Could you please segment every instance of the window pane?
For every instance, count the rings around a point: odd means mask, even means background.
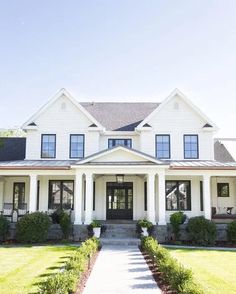
[[[187,159],[197,159],[198,157],[198,136],[196,135],[184,135],[184,158]]]
[[[132,146],[132,139],[108,139],[108,148],[111,148],[115,146],[125,146],[131,148]]]
[[[41,147],[42,145],[41,156],[43,158],[55,158],[56,150],[56,135],[42,135],[42,142]]]
[[[49,203],[48,208],[51,209],[73,209],[74,193],[74,185],[73,181],[50,181],[49,184]]]
[[[190,185],[190,181],[166,181],[166,206],[167,210],[190,210],[191,208],[191,196]]]
[[[20,209],[22,204],[25,203],[25,183],[14,183],[14,193],[13,197],[14,201],[13,206],[14,204],[14,209],[18,209],[18,208]]]
[[[84,135],[71,135],[70,138],[70,158],[83,158],[84,156]]]
[[[156,135],[156,157],[160,159],[169,159],[170,157],[170,136],[168,135]]]
[[[166,206],[168,210],[176,210],[178,209],[178,205],[177,188],[177,182],[172,182],[167,181],[166,184]]]
[[[73,188],[74,190],[73,183],[71,182],[62,182],[62,208],[65,209],[73,209],[73,193],[74,195]]]

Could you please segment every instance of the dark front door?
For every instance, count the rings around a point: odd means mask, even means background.
[[[114,182],[108,182],[107,185],[107,219],[133,219],[133,183],[129,182],[126,182],[122,184],[118,184]]]

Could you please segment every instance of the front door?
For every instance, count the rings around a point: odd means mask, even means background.
[[[133,183],[129,182],[126,182],[122,184],[118,184],[115,182],[108,182],[107,185],[107,219],[133,219]]]

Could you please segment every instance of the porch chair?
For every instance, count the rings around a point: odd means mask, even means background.
[[[11,223],[13,220],[13,203],[4,203],[3,206],[3,210],[1,211],[1,215],[2,215],[8,219],[10,218]]]
[[[28,213],[27,208],[27,203],[21,203],[18,205],[17,214],[17,221],[26,214]]]

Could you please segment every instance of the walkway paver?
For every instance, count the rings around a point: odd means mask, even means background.
[[[142,294],[160,294],[161,292],[153,278],[152,274],[147,265],[145,260],[142,255],[137,246],[107,246],[102,247],[90,276],[84,289],[83,294],[135,294],[133,293]]]

